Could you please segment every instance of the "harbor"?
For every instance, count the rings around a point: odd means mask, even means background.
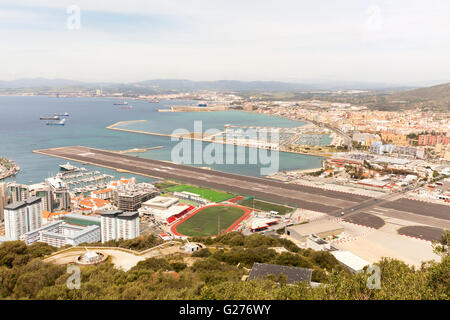
[[[83,167],[79,168],[74,166],[69,163],[64,164],[66,165],[60,165],[61,172],[56,175],[56,179],[57,178],[61,179],[74,194],[88,194],[93,191],[100,189],[106,188],[107,184],[114,179],[114,176],[102,173],[99,171],[90,171]]]

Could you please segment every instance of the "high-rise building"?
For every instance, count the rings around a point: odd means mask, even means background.
[[[23,201],[29,197],[30,193],[29,189],[27,185],[19,184],[18,184],[14,182],[8,184],[8,191],[11,203],[20,202],[18,201]]]
[[[21,235],[39,228],[42,226],[42,200],[38,197],[30,197],[23,201],[14,202],[4,207],[5,230],[6,236],[9,240],[19,240]]]
[[[53,178],[49,178],[45,180],[48,187],[48,211],[53,212],[64,211],[70,209],[70,195],[69,190],[66,183],[59,178],[55,177]]]
[[[101,214],[101,238],[103,243],[112,240],[127,239],[131,239],[135,238],[139,236],[139,216],[138,212],[124,212],[121,210],[113,210],[109,211],[106,211]]]

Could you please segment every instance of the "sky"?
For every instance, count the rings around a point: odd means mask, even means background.
[[[371,0],[319,0],[313,1],[289,0],[159,0],[0,0],[0,80],[11,80],[23,78],[61,78],[93,82],[131,82],[160,78],[202,80],[271,80],[295,82],[350,81],[396,84],[402,85],[450,82],[450,0],[401,0],[391,1]]]

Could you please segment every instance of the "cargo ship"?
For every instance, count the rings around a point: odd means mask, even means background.
[[[55,112],[54,116],[61,117],[67,117],[70,115],[68,114],[70,113],[66,112],[63,114],[56,114]]]
[[[62,120],[58,122],[53,122],[49,121],[48,120],[47,125],[61,125],[61,126],[65,125],[65,123],[66,119],[62,119]]]
[[[60,117],[56,115],[49,117],[42,116],[44,117],[40,117],[40,120],[60,120]]]

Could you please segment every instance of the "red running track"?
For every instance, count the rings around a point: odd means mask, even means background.
[[[237,225],[243,221],[243,220],[248,218],[252,212],[253,211],[249,208],[243,206],[231,204],[212,204],[197,209],[191,213],[186,216],[182,219],[174,224],[170,229],[171,233],[178,236],[184,236],[176,231],[176,228],[181,224],[195,215],[201,211],[207,208],[217,206],[226,206],[239,208],[243,210],[244,210],[244,214],[238,219],[229,227],[222,233],[226,233],[232,231]]]

